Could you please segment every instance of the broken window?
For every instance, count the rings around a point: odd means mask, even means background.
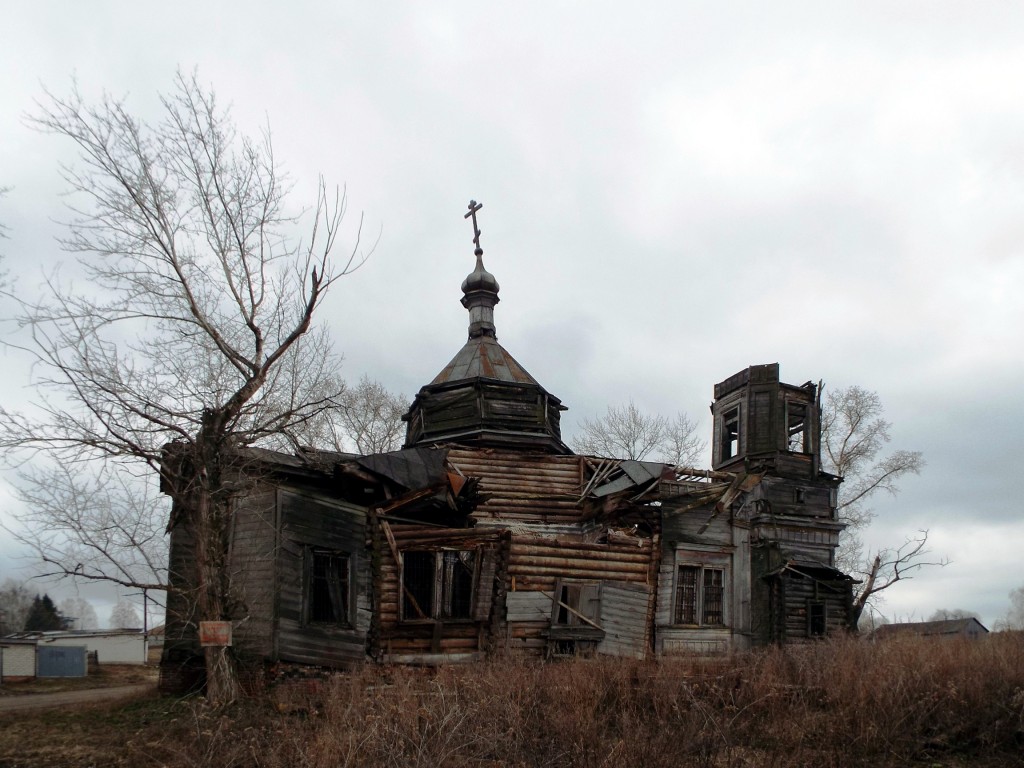
[[[675,607],[675,623],[705,626],[722,626],[725,622],[724,569],[699,565],[679,565],[678,570]]]
[[[552,656],[571,656],[590,653],[600,641],[604,639],[605,633],[600,624],[601,604],[601,584],[593,582],[563,581],[556,582],[553,598],[551,626],[548,632],[548,653]]]
[[[307,621],[311,623],[320,623],[342,625],[350,625],[350,556],[346,553],[314,549],[309,549],[308,553],[307,568]]]
[[[827,631],[827,619],[826,604],[822,602],[811,602],[808,606],[808,636],[815,637],[822,637],[826,635]]]
[[[471,551],[444,551],[440,553],[441,576],[440,615],[444,618],[470,618],[472,614],[472,599],[475,563],[475,553]]]
[[[402,617],[407,620],[426,619],[472,619],[474,583],[477,558],[474,550],[442,550],[438,551],[407,551],[402,554]]]
[[[787,451],[803,453],[807,451],[807,404],[787,400],[786,406],[787,440]]]
[[[740,452],[740,408],[738,405],[723,414],[722,423],[721,460],[727,460],[738,456]]]
[[[556,600],[553,608],[552,625],[569,626],[595,626],[600,612],[600,585],[595,583],[573,582],[559,582],[555,590]]]

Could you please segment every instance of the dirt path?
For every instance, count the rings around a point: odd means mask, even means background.
[[[100,702],[111,701],[156,690],[156,681],[139,684],[113,687],[51,693],[31,694],[0,697],[0,712],[22,711],[36,709],[65,707],[79,705],[87,705]]]

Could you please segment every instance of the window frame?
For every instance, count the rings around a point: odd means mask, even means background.
[[[482,555],[479,547],[462,548],[444,547],[443,548],[409,549],[400,552],[399,577],[399,595],[400,617],[401,622],[424,623],[442,622],[449,623],[473,622],[477,596]],[[423,614],[418,616],[408,596],[411,591],[407,585],[407,568],[406,559],[408,555],[432,555],[432,569],[430,589],[430,611],[419,606]],[[471,557],[472,566],[468,574],[468,592],[460,598],[457,594],[467,586],[465,579],[456,579],[455,574],[464,554]],[[426,592],[420,584],[416,592]],[[456,600],[461,603],[460,610],[456,610]]]
[[[786,450],[791,453],[802,454],[810,454],[810,437],[809,430],[810,404],[796,400],[788,399],[785,402],[784,416],[785,420],[785,440]],[[792,417],[802,410],[802,416],[796,423],[796,427],[791,425]],[[794,435],[799,435],[798,446],[794,447],[793,441]]]
[[[707,560],[683,559],[677,557],[674,574],[672,612],[672,624],[676,626],[709,629],[718,629],[730,626],[729,597],[728,593],[730,570],[727,563],[715,559]],[[690,583],[693,594],[692,610],[695,621],[685,621],[683,591]],[[718,606],[716,612],[720,617],[720,621],[707,621],[714,601],[708,597],[717,597]],[[712,577],[718,573],[720,580],[719,584],[708,583],[708,576]],[[694,578],[684,583],[684,569],[693,574]]]
[[[828,605],[827,601],[816,599],[810,599],[807,604],[807,636],[813,638],[825,638],[828,634]]]
[[[303,553],[304,579],[302,622],[304,626],[351,629],[355,627],[354,620],[355,595],[354,590],[354,554],[348,551],[323,547],[306,546]],[[343,568],[339,570],[338,575],[343,575],[335,595],[341,600],[344,616],[337,616],[339,606],[334,605],[329,583],[327,598],[331,602],[330,609],[336,614],[334,619],[313,618],[318,611],[316,604],[318,591],[316,584],[317,578],[317,558],[343,561]],[[332,577],[329,574],[321,578],[328,580]]]
[[[723,408],[721,418],[721,440],[719,448],[719,462],[731,461],[741,456],[743,451],[742,403],[737,402],[729,407]],[[734,425],[735,429],[731,431],[730,426]],[[735,444],[735,450],[732,449]]]
[[[559,579],[556,583],[553,593],[552,611],[550,621],[552,627],[590,627],[599,623],[602,597],[601,582],[592,580]],[[572,610],[565,607],[562,603],[569,606]],[[584,603],[594,603],[590,605]]]

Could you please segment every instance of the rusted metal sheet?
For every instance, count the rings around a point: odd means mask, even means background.
[[[474,379],[479,377],[509,382],[537,384],[536,380],[491,336],[482,336],[469,340],[433,380],[432,385],[455,381]]]

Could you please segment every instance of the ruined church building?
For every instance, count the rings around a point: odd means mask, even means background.
[[[574,454],[560,437],[560,414],[565,408],[498,343],[494,319],[499,283],[484,266],[473,202],[476,266],[462,284],[462,302],[469,314],[468,340],[432,381],[421,388],[405,416],[407,435],[403,450],[366,457],[317,451],[301,457],[251,448],[245,470],[257,479],[235,503],[230,542],[233,646],[242,659],[344,668],[367,661],[427,664],[474,660],[508,652],[543,657],[601,654],[637,658],[729,652],[772,643],[802,643],[845,630],[850,623],[852,580],[834,567],[841,524],[836,516],[838,478],[821,470],[818,387],[781,383],[778,364],[752,365],[713,386],[712,468],[700,471],[658,463]],[[188,587],[195,579],[189,532],[181,522],[171,532],[167,637],[161,669],[165,688],[202,665]]]

